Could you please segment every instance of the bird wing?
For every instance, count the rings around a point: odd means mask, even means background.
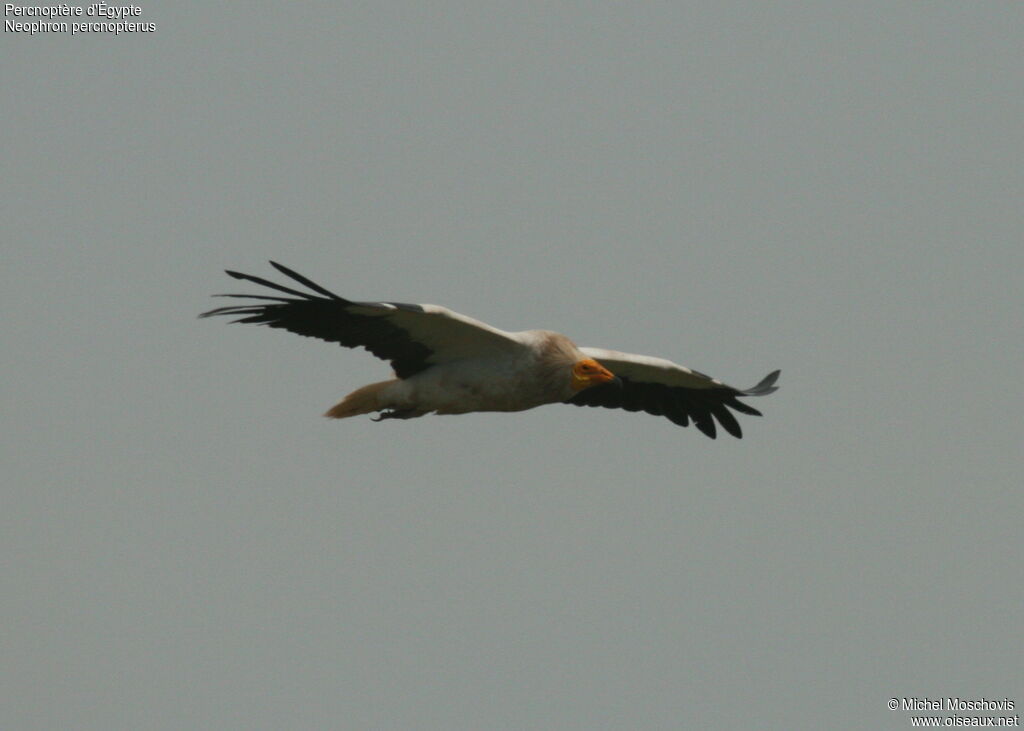
[[[232,322],[262,324],[353,348],[362,346],[379,358],[390,361],[398,378],[407,378],[433,365],[471,357],[493,357],[502,353],[521,350],[524,346],[511,334],[438,305],[385,302],[355,302],[344,299],[288,268],[270,261],[277,270],[315,293],[311,294],[243,273],[227,270],[228,275],[287,294],[292,297],[239,294],[216,295],[260,301],[214,309],[199,315],[205,317],[219,315],[240,317]]]
[[[691,420],[698,429],[711,438],[716,438],[716,420],[729,434],[742,439],[742,429],[730,409],[746,414],[760,416],[761,412],[736,399],[745,396],[764,396],[776,391],[775,383],[781,371],[773,371],[754,387],[744,390],[734,388],[704,374],[664,359],[597,348],[581,348],[582,352],[599,362],[621,379],[622,388],[609,384],[581,391],[566,402],[574,405],[625,409],[629,411],[642,411],[659,416],[663,415],[680,426],[688,426]]]

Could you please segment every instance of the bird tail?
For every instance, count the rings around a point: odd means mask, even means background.
[[[382,402],[379,397],[382,390],[397,382],[396,378],[391,380],[374,383],[364,386],[349,394],[340,402],[329,409],[323,416],[330,418],[341,419],[377,411],[388,407],[388,404]]]

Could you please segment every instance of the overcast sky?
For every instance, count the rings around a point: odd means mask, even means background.
[[[212,3],[143,1],[140,18],[156,30],[118,35],[5,32],[1,41],[3,235],[0,561],[3,729],[565,729],[910,728],[910,711],[888,711],[890,697],[1009,699],[1024,705],[1022,294],[1022,5],[1010,2],[636,3]],[[272,257],[349,298],[439,303],[506,329],[553,328],[586,345],[664,356],[744,388],[781,367],[780,392],[752,403],[766,415],[741,418],[746,438],[713,440],[654,416],[555,405],[526,413],[424,418],[405,422],[327,421],[319,415],[353,388],[389,375],[371,355],[262,328],[195,319],[216,292],[255,291],[224,276],[225,267],[267,277]]]

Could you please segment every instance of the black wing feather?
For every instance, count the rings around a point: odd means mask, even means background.
[[[307,278],[275,262],[270,262],[276,269],[316,293],[312,294],[289,288],[256,276],[228,270],[227,274],[237,279],[248,281],[293,296],[293,298],[233,294],[221,296],[244,297],[271,303],[220,307],[201,314],[200,317],[240,315],[234,322],[262,324],[353,348],[363,347],[376,356],[390,362],[398,378],[407,378],[429,367],[427,360],[433,353],[430,348],[412,339],[408,332],[383,318],[353,313],[350,308],[359,304],[347,300],[316,284]],[[400,308],[422,310],[416,305],[388,303]]]
[[[663,415],[679,426],[687,426],[692,422],[697,429],[712,439],[717,437],[716,422],[728,433],[737,438],[742,438],[742,428],[730,409],[747,415],[760,416],[760,411],[738,400],[738,397],[767,395],[777,390],[776,384],[780,371],[773,371],[753,388],[743,391],[726,386],[702,389],[668,386],[664,384],[634,381],[626,377],[621,377],[622,385],[608,384],[583,390],[566,402],[579,406],[622,408],[629,411],[642,411],[659,416]]]

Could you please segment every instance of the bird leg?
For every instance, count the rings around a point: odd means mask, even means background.
[[[377,422],[389,419],[409,419],[421,416],[425,413],[412,408],[407,409],[392,409],[380,412],[376,418],[371,418],[372,421]]]

